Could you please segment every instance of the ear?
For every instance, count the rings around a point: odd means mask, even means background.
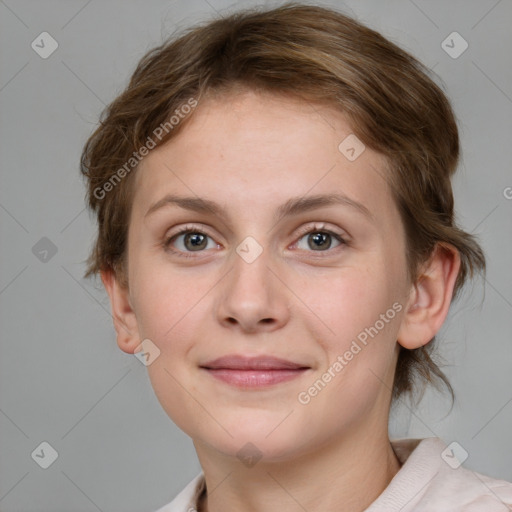
[[[110,299],[113,321],[117,336],[117,343],[120,349],[128,353],[133,354],[141,343],[139,335],[136,317],[131,305],[130,301],[128,288],[121,286],[112,270],[103,270],[100,272],[102,281]]]
[[[430,258],[423,268],[416,282],[413,286],[403,319],[398,333],[397,340],[400,345],[408,349],[415,349],[425,345],[434,337],[441,327],[448,313],[453,295],[454,287],[460,266],[460,255],[456,248],[448,244],[437,244]]]

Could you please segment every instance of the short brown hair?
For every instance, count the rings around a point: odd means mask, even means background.
[[[126,267],[126,245],[133,193],[133,173],[126,165],[136,152],[155,138],[155,128],[169,122],[167,118],[192,99],[199,102],[208,96],[230,92],[239,87],[297,97],[312,103],[328,105],[346,115],[356,136],[367,146],[385,156],[389,165],[388,180],[405,227],[409,278],[415,283],[421,263],[426,261],[437,244],[449,244],[457,249],[461,258],[461,266],[455,285],[455,297],[468,276],[479,270],[485,271],[485,256],[473,237],[455,226],[454,203],[450,179],[456,169],[459,155],[458,129],[449,101],[420,62],[375,31],[336,11],[316,6],[289,3],[271,10],[250,9],[196,26],[154,48],[141,59],[126,89],[102,113],[100,124],[86,143],[81,158],[81,171],[87,179],[87,201],[98,220],[98,236],[87,262],[86,278],[104,269],[111,269],[123,285],[128,287]],[[394,381],[394,398],[413,390],[416,381],[446,384],[453,396],[453,391],[446,377],[431,358],[434,340],[415,350],[401,349]],[[164,143],[183,129],[191,114],[166,132],[157,145]]]

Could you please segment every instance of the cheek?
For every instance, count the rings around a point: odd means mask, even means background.
[[[394,290],[388,287],[385,280],[378,280],[378,274],[351,269],[336,278],[325,280],[328,293],[311,292],[304,302],[311,301],[311,308],[322,321],[311,315],[311,326],[324,324],[328,327],[322,329],[322,335],[315,334],[325,356],[316,374],[301,391],[299,402],[305,411],[324,411],[321,415],[326,428],[338,429],[341,415],[347,423],[358,420],[368,414],[379,397],[387,396],[387,390],[392,387],[396,341],[402,306],[396,299]],[[315,413],[309,420],[317,427]]]
[[[382,314],[386,315],[397,298],[394,287],[390,287],[383,269],[375,264],[371,267],[353,267],[340,269],[318,278],[308,280],[306,286],[297,285],[297,293],[306,307],[315,314],[308,314],[306,318],[311,318],[311,322],[320,326],[323,334],[322,338],[330,340],[327,345],[331,353],[334,349],[337,353],[366,329],[379,322],[378,327],[382,327],[379,320]],[[396,315],[392,309],[388,316],[385,320],[392,320]],[[389,331],[391,321],[387,321],[385,332]]]
[[[306,316],[312,320],[307,330],[314,334],[325,355],[317,376],[310,384],[322,390],[317,398],[315,389],[311,390],[316,403],[320,408],[329,403],[337,403],[339,407],[356,409],[370,407],[376,395],[382,391],[382,380],[391,386],[394,353],[396,346],[396,339],[403,307],[397,300],[395,287],[389,285],[388,279],[377,263],[371,267],[344,269],[310,288],[303,300],[316,314]],[[321,332],[315,329],[322,325]]]
[[[153,255],[134,252],[130,269],[134,274],[130,276],[133,301],[133,307],[136,313],[140,335],[163,342],[169,336],[180,326],[181,321],[187,314],[197,295],[197,285],[198,281],[174,271]]]
[[[160,355],[147,369],[155,395],[162,407],[177,426],[191,435],[195,432],[191,427],[191,417],[208,423],[211,419],[203,416],[205,412],[197,401],[191,398],[201,395],[192,376],[196,370],[190,352],[202,337],[197,330],[202,324],[201,320],[207,312],[208,301],[201,298],[206,294],[202,286],[193,286],[196,280],[186,279],[175,274],[164,277],[160,275],[151,277],[147,273],[144,280],[138,284],[137,309],[137,317],[141,336],[151,339],[160,351]]]

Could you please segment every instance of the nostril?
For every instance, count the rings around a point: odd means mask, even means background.
[[[275,319],[271,318],[263,318],[257,323],[262,324],[273,324],[275,321]],[[227,322],[232,325],[237,325],[240,323],[239,322],[236,318],[232,317],[226,317],[226,322]]]

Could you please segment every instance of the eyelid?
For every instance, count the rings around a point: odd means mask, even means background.
[[[164,235],[167,240],[188,231],[194,232],[198,232],[203,233],[213,238],[213,236],[209,230],[207,226],[200,223],[195,224],[187,224],[183,226],[178,228],[175,233],[171,233]]]
[[[333,227],[331,228],[328,223],[321,221],[320,223],[319,221],[307,224],[299,228],[298,232],[296,236],[301,237],[306,234],[317,231],[330,233],[337,236],[346,242],[349,240],[349,236],[347,232],[338,228]]]

